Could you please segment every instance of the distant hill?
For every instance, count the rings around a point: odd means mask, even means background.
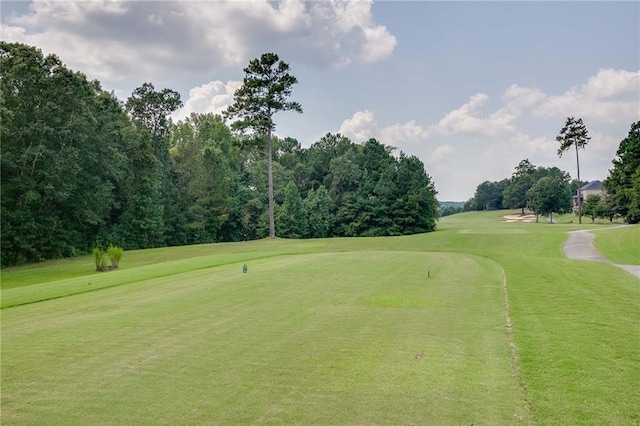
[[[448,207],[461,208],[464,206],[464,202],[450,201],[440,201],[439,204],[440,209]]]

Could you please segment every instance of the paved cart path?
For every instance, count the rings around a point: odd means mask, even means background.
[[[564,246],[564,253],[567,258],[571,259],[595,261],[611,263],[608,259],[601,255],[599,251],[594,247],[593,242],[595,235],[586,230],[570,231],[569,233],[569,237]],[[615,264],[613,265],[619,267],[640,278],[640,265],[623,265]]]

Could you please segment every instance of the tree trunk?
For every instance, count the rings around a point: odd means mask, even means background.
[[[275,231],[274,208],[274,200],[273,177],[272,150],[272,133],[270,128],[268,134],[268,150],[267,154],[268,158],[268,204],[269,226],[269,238],[275,238]]]
[[[578,212],[579,224],[581,224],[582,212],[581,187],[580,172],[579,165],[578,146],[575,140],[574,142],[576,150],[577,171],[578,187],[577,193],[578,199]]]

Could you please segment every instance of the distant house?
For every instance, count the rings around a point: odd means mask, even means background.
[[[581,204],[583,204],[585,199],[590,195],[604,195],[604,189],[601,181],[596,180],[586,184],[580,188]],[[575,214],[578,210],[578,195],[573,195],[572,200],[573,211]]]

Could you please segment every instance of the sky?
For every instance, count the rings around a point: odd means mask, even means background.
[[[248,61],[267,52],[277,53],[298,80],[290,99],[300,102],[305,113],[281,112],[274,116],[278,135],[296,138],[306,148],[328,133],[340,132],[357,144],[372,138],[422,160],[437,189],[439,200],[465,201],[473,196],[476,187],[485,180],[497,181],[510,177],[519,161],[529,159],[535,166],[558,167],[577,177],[575,155],[566,154],[558,158],[556,137],[568,117],[582,118],[592,140],[580,155],[581,180],[605,180],[619,145],[633,122],[640,120],[640,2],[454,1],[263,1],[105,1],[3,1],[1,5],[1,36],[4,41],[25,43],[58,55],[67,66],[101,82],[104,89],[114,92],[123,101],[144,82],[152,82],[157,89],[169,88],[179,92],[185,105],[172,116],[177,121],[192,113],[221,112],[233,102],[233,92],[240,87]]]

